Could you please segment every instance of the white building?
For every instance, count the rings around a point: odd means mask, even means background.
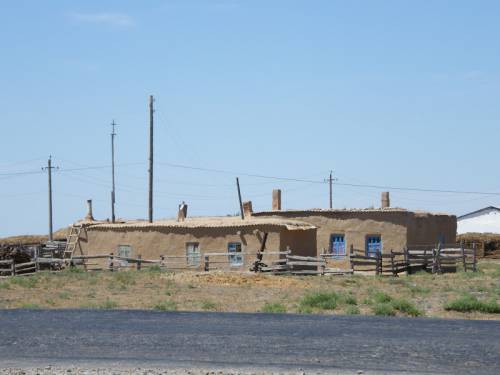
[[[476,211],[457,217],[457,234],[472,233],[496,233],[500,234],[500,208],[490,206]]]

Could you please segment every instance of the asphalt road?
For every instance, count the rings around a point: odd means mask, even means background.
[[[279,369],[345,373],[360,370],[370,373],[401,373],[500,374],[500,322],[429,319],[413,319],[352,316],[328,316],[306,315],[123,311],[65,310],[0,310],[0,367],[52,364],[57,365],[71,364],[109,366],[182,366],[186,367]]]

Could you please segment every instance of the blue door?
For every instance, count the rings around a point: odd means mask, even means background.
[[[345,257],[346,254],[345,241],[344,235],[336,234],[332,234],[330,238],[330,253],[336,258],[340,258]]]
[[[382,250],[382,244],[381,237],[377,235],[378,236],[368,236],[366,240],[366,255],[371,257],[375,257],[377,254],[381,254]]]

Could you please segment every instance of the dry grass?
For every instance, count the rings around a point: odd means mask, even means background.
[[[482,306],[481,301],[495,307],[500,299],[500,261],[481,261],[478,273],[459,273],[442,275],[420,274],[398,277],[350,276],[299,277],[214,272],[206,273],[184,272],[164,272],[136,271],[87,273],[70,271],[55,273],[42,273],[29,277],[18,277],[0,280],[0,308],[56,308],[147,309],[193,311],[270,312],[285,311],[291,313],[350,314],[442,317],[474,319],[500,319],[494,308],[474,308],[450,309],[454,300],[464,303],[463,297],[467,296],[469,305]]]

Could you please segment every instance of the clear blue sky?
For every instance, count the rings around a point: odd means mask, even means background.
[[[328,207],[328,188],[326,184],[272,180],[241,175],[256,174],[322,181],[332,168],[339,183],[369,184],[457,190],[500,191],[499,169],[500,81],[500,3],[496,1],[238,1],[223,0],[141,1],[40,1],[3,0],[0,13],[0,124],[2,131],[0,153],[0,236],[47,232],[47,179],[40,169],[50,153],[60,170],[54,173],[54,228],[59,228],[85,216],[85,199],[93,198],[96,218],[110,218],[110,170],[106,168],[63,172],[64,169],[110,165],[110,120],[117,120],[117,216],[128,218],[147,218],[148,94],[156,96],[156,161],[239,172],[244,200],[251,199],[256,210],[271,208],[271,188],[283,188],[283,208]],[[233,175],[169,167],[158,163],[156,167],[155,218],[175,216],[178,202],[187,201],[190,215],[221,215],[239,212]],[[461,214],[488,205],[500,205],[498,196],[467,195],[390,191],[393,206]],[[356,188],[338,185],[334,187],[334,205],[339,208],[378,206],[381,189]],[[8,175],[20,171],[41,172],[27,175]]]

